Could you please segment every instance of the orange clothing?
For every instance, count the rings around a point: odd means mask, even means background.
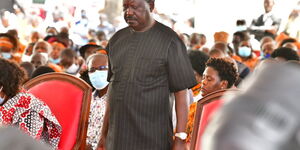
[[[242,60],[239,56],[235,55],[233,55],[230,57],[237,61],[241,62]]]
[[[17,52],[21,54],[23,54],[25,50],[26,46],[24,45],[20,42],[18,44],[18,51]]]
[[[191,89],[193,92],[193,97],[197,96],[200,92],[201,88],[201,83],[199,83]]]
[[[231,57],[237,61],[239,61],[246,65],[248,68],[249,66],[249,68],[252,72],[256,66],[257,65],[259,61],[258,57],[257,57],[254,55],[252,55],[252,58],[248,59],[250,58],[246,59],[243,59],[240,57],[236,55],[235,55]]]
[[[250,69],[252,72],[258,63],[258,60],[260,60],[256,57],[254,58],[248,59],[241,62],[243,63],[250,68]]]
[[[9,59],[13,61],[14,61],[19,64],[21,63],[21,56],[17,54],[15,54]]]
[[[276,37],[275,41],[279,44],[284,40],[288,38],[289,38],[289,36],[282,32]]]
[[[195,102],[191,104],[189,108],[188,119],[186,131],[187,135],[188,133],[187,141],[188,143],[191,139],[191,135],[193,128],[195,114],[197,103],[198,102]],[[201,83],[199,83],[191,89],[193,92],[193,97],[195,97],[199,94],[200,94],[201,87]]]
[[[192,132],[194,125],[193,127],[194,123],[194,119],[197,106],[197,102],[193,102],[190,106],[189,108],[188,119],[187,125],[186,132],[188,136],[187,137],[186,142],[190,142],[191,140]]]
[[[52,63],[48,63],[48,66],[51,68],[56,72],[62,72],[62,68],[61,67],[57,65]]]

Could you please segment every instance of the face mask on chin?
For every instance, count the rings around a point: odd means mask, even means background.
[[[47,62],[49,58],[47,57],[49,56],[48,53],[41,52],[43,53],[39,53],[44,57],[45,57],[46,61]]]
[[[55,59],[51,58],[48,60],[52,63],[56,64],[60,63],[60,58]]]
[[[76,64],[72,64],[66,71],[66,73],[72,74],[76,74],[78,72],[79,68],[80,67]]]
[[[106,70],[101,70],[103,71],[97,70],[95,72],[91,73],[89,73],[89,78],[94,88],[97,88],[95,89],[100,90],[104,88],[108,85],[109,82],[107,82],[108,71]]]
[[[22,59],[22,62],[30,62],[31,58],[31,56],[24,54],[21,59]]]
[[[1,56],[6,59],[11,59],[12,58],[12,54],[8,52],[1,52]]]
[[[247,30],[247,26],[237,26],[236,29],[236,31],[243,31]]]

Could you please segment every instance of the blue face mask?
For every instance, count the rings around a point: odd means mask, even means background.
[[[263,56],[265,57],[263,58],[267,59],[271,57],[271,55],[269,54],[267,54]]]
[[[244,46],[242,47],[240,47],[238,51],[238,54],[242,57],[249,57],[251,54],[251,48]]]
[[[247,30],[247,26],[237,26],[236,29],[236,31],[243,31]]]
[[[109,82],[107,82],[108,71],[106,70],[101,70],[103,71],[97,70],[95,72],[91,73],[89,73],[89,78],[94,88],[97,88],[95,89],[100,90],[104,88],[108,85]]]
[[[2,57],[6,59],[10,59],[12,57],[11,53],[7,52],[1,52]]]
[[[52,63],[56,64],[60,63],[60,58],[55,59],[51,58],[48,60]]]

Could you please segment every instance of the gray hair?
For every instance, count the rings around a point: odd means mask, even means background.
[[[33,47],[33,54],[37,53],[36,52],[35,49],[38,44],[40,43],[44,43],[47,47],[47,53],[50,54],[51,53],[53,49],[51,45],[52,44],[50,44],[46,41],[39,41],[35,43]]]

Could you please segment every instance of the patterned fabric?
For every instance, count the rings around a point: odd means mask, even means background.
[[[194,101],[189,107],[188,120],[187,124],[186,133],[188,134],[187,139],[186,141],[189,142],[191,141],[191,136],[193,128],[194,123],[194,119],[197,105],[197,101],[201,99],[202,97],[200,93],[201,89],[201,83],[198,83],[197,85],[192,88]]]
[[[194,119],[197,105],[197,102],[195,102],[191,104],[189,108],[188,119],[188,120],[186,131],[187,135],[188,133],[187,140],[185,141],[190,142],[191,140],[192,132],[194,125],[193,127],[194,123]]]
[[[20,92],[15,96],[7,101],[4,105],[0,106],[0,125],[14,125],[18,127],[26,133],[36,139],[51,145],[53,148],[57,148],[60,138],[62,131],[62,129],[59,123],[51,112],[50,108],[44,103],[32,95],[24,92]]]
[[[105,95],[100,98],[97,93],[96,90],[93,95],[93,98],[91,104],[89,118],[89,124],[87,134],[87,143],[92,146],[92,149],[95,150],[100,139],[102,127],[104,119],[104,116],[106,108],[106,98],[107,96]]]
[[[201,87],[201,83],[198,83],[197,85],[192,88],[191,88],[193,92],[193,97],[196,97],[199,93],[200,95]]]

